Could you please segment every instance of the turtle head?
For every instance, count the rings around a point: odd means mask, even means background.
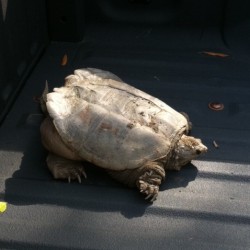
[[[192,160],[196,158],[200,155],[207,152],[207,146],[203,145],[200,139],[189,136],[183,134],[179,141],[177,143],[176,147],[174,151],[173,160],[173,169],[180,170],[180,168],[188,163]]]

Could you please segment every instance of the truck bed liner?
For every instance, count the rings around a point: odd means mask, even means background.
[[[0,248],[13,249],[245,249],[250,249],[250,139],[250,57],[243,51],[228,47],[220,31],[212,27],[206,30],[168,27],[150,24],[138,25],[122,25],[90,22],[86,27],[84,41],[77,43],[51,42],[26,82],[6,118],[0,128],[0,198],[8,203],[7,210],[0,215]],[[168,172],[165,183],[161,187],[159,197],[153,204],[146,202],[136,189],[129,189],[111,179],[103,170],[89,164],[86,167],[88,178],[81,184],[53,180],[45,164],[46,152],[41,145],[39,127],[43,117],[35,98],[42,93],[46,79],[50,88],[63,85],[63,79],[76,68],[93,67],[111,71],[128,83],[145,91],[159,98],[177,110],[188,113],[193,124],[192,136],[200,137],[209,148],[209,152],[179,172]],[[220,102],[224,104],[224,111],[213,111],[208,108],[208,102]],[[210,56],[203,51],[225,53],[228,57]],[[61,66],[61,59],[66,53],[68,57],[67,66]],[[217,142],[219,148],[214,148],[213,141]]]

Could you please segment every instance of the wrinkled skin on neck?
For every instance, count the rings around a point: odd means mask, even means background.
[[[174,149],[169,161],[167,162],[166,167],[167,169],[180,170],[182,166],[186,165],[188,163],[192,160],[196,158],[200,155],[207,152],[207,148],[206,146],[202,144],[201,140],[193,137],[191,136],[183,135],[177,143]]]

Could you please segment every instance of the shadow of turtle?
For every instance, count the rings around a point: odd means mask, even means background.
[[[39,128],[40,123],[43,117],[40,115],[32,116],[31,122],[27,125],[25,120],[25,126],[21,124],[20,129],[22,132],[19,143],[15,143],[16,149],[11,149],[19,152],[22,156],[21,162],[15,161],[15,171],[10,178],[5,180],[5,191],[4,198],[8,203],[19,206],[38,204],[55,205],[76,209],[100,212],[120,212],[124,217],[129,218],[140,217],[144,215],[148,208],[153,204],[144,200],[144,196],[136,188],[132,189],[129,188],[111,178],[105,170],[97,167],[89,163],[84,163],[88,178],[83,180],[81,184],[77,182],[73,182],[69,184],[65,181],[54,180],[46,165],[46,157],[47,153],[42,146],[40,137]],[[160,191],[181,187],[186,187],[190,181],[194,180],[198,172],[196,167],[191,164],[183,168],[180,172],[168,171],[166,180],[161,186]]]
[[[98,212],[118,212],[127,218],[131,218],[140,217],[144,215],[150,207],[154,207],[154,203],[144,200],[144,195],[138,192],[137,188],[129,188],[111,178],[104,169],[99,168],[89,163],[86,163],[86,170],[88,177],[80,184],[76,181],[69,184],[65,181],[54,180],[45,165],[45,161],[35,166],[35,158],[29,153],[25,153],[19,170],[14,173],[12,178],[7,179],[5,183],[6,188],[5,193],[5,200],[9,203],[21,206],[26,205],[39,204],[54,205],[83,210]],[[161,184],[159,195],[160,196],[162,191],[181,187],[185,187],[196,178],[198,170],[194,165],[190,164],[179,172],[169,171],[165,182]],[[46,158],[46,152],[41,149],[40,161],[42,157]]]
[[[161,191],[166,190],[178,188],[183,187],[187,187],[189,183],[195,180],[197,176],[198,172],[198,170],[196,166],[195,166],[191,163],[189,163],[189,164],[185,166],[179,171],[166,171],[166,178],[164,182],[162,184],[160,188]]]

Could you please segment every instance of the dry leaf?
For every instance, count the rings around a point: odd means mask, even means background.
[[[61,62],[61,66],[66,66],[68,61],[68,57],[66,53],[62,58]]]
[[[204,52],[200,52],[200,53],[210,56],[214,57],[218,57],[222,58],[229,57],[229,55],[224,53],[216,52],[206,51],[202,51]]]

